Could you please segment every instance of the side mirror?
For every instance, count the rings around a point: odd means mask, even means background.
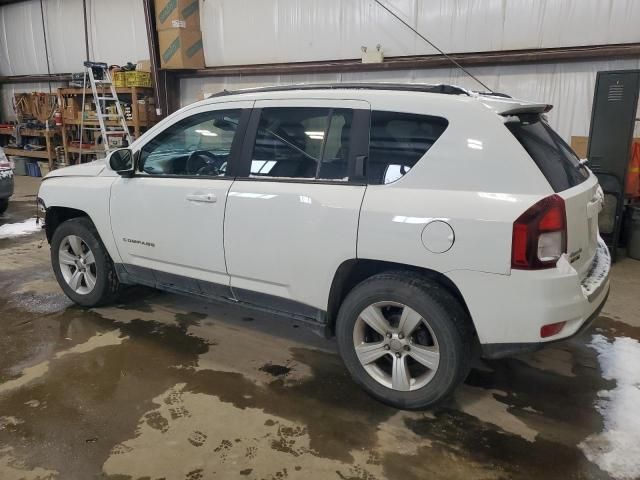
[[[126,148],[113,151],[109,158],[109,165],[112,170],[124,177],[132,177],[134,174],[134,169],[133,152],[129,149]]]

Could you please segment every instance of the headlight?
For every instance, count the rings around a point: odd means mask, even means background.
[[[46,213],[46,206],[44,201],[39,196],[37,199],[37,207],[39,212],[43,215]]]

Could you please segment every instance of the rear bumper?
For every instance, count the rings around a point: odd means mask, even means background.
[[[600,238],[597,251],[587,275],[582,279],[564,256],[560,259],[556,268],[537,271],[523,271],[513,270],[510,275],[498,275],[479,272],[452,272],[448,275],[461,291],[473,319],[484,356],[488,358],[497,358],[539,349],[546,344],[571,337],[586,329],[591,322],[597,317],[607,298],[610,286],[609,277],[611,261],[607,247]],[[541,326],[566,321],[563,328],[558,334],[545,338],[540,337]]]
[[[607,285],[607,290],[604,298],[594,311],[582,324],[574,333],[568,336],[544,342],[530,343],[505,343],[485,344],[481,345],[482,355],[483,358],[495,359],[513,356],[518,354],[535,352],[549,345],[560,341],[564,341],[579,335],[588,329],[598,317],[609,295],[609,288]]]

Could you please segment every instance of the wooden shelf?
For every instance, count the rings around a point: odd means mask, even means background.
[[[106,153],[104,149],[105,148],[97,148],[93,147],[95,148],[82,148],[82,155],[83,154],[89,154]],[[69,146],[66,150],[70,153],[80,153],[81,149],[78,147],[73,147]]]
[[[49,153],[45,150],[35,151],[37,150],[26,150],[18,148],[4,147],[4,151],[6,155],[11,155],[29,157],[49,160]]]
[[[80,125],[82,121],[78,120],[63,120],[65,125]],[[84,120],[84,125],[96,126],[99,125],[98,120]],[[111,126],[120,126],[120,123],[116,121],[105,121],[105,125],[110,127]],[[147,121],[139,121],[138,125],[142,127],[146,127],[151,126]],[[130,127],[133,127],[137,124],[133,121],[129,120],[125,123]]]
[[[23,128],[19,130],[21,136],[32,137],[52,137],[56,135],[61,134],[59,128],[47,130],[43,129],[27,129]],[[0,135],[6,135],[15,136],[15,129],[2,127],[0,130]]]
[[[153,91],[153,87],[116,87],[116,94],[130,94],[134,92],[140,92],[144,91],[151,92]],[[68,95],[83,94],[83,88],[60,88],[58,90],[61,95]],[[101,87],[96,89],[100,92],[105,91],[110,91],[110,87]],[[85,94],[92,97],[92,90],[89,88],[84,89]]]
[[[153,87],[115,87],[115,91],[122,101],[130,104],[133,118],[125,122],[133,138],[139,138],[143,131],[158,123],[154,115],[150,113],[153,103],[150,99],[142,101],[144,97],[153,97]],[[78,161],[69,157],[73,154],[78,155],[81,151],[80,147],[70,145],[69,130],[82,124],[91,130],[84,132],[83,141],[93,145],[93,141],[100,132],[96,127],[100,124],[96,117],[89,119],[76,118],[68,119],[63,118],[62,135],[65,161],[70,164]],[[93,102],[93,91],[89,88],[85,89],[81,88],[58,88],[58,102],[64,112],[71,113],[76,116],[84,114],[84,106],[79,103],[84,92],[86,101]],[[82,149],[81,155],[93,155],[102,156],[107,155],[103,146],[93,147]],[[105,127],[121,127],[119,120],[109,120],[105,119]],[[99,96],[103,91],[105,95],[110,95],[110,86],[97,88]],[[141,120],[142,114],[146,118]],[[127,95],[123,100],[122,95]]]

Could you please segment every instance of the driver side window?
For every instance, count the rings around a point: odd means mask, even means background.
[[[242,111],[241,109],[202,112],[188,117],[176,123],[159,134],[142,148],[140,154],[141,170],[150,175],[220,176],[224,176],[227,170],[227,163],[235,133],[237,129]]]

